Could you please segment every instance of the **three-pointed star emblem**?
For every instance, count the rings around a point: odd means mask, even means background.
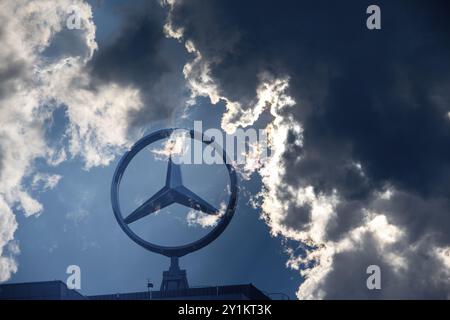
[[[173,163],[171,156],[168,162],[168,166],[165,186],[141,205],[127,217],[123,220],[127,224],[129,224],[172,204],[177,203],[208,214],[216,214],[220,213],[217,209],[206,201],[183,185],[181,171],[179,165]]]

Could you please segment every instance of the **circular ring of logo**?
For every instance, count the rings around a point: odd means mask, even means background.
[[[142,138],[127,152],[123,155],[116,168],[111,185],[111,201],[114,214],[118,223],[121,228],[134,242],[148,250],[157,253],[170,257],[180,257],[200,249],[206,246],[216,239],[226,229],[234,214],[237,203],[237,177],[235,169],[231,164],[224,149],[216,143],[201,133],[197,133],[193,130],[173,128],[159,130]],[[223,162],[227,168],[230,181],[230,190],[231,192],[228,204],[225,212],[217,224],[208,234],[197,240],[187,244],[179,246],[163,246],[154,244],[143,239],[133,232],[129,226],[124,221],[120,206],[119,195],[119,189],[121,180],[128,165],[137,153],[147,146],[157,141],[164,139],[169,138],[173,132],[180,130],[189,131],[190,139],[199,140],[204,143],[210,145],[217,150],[221,150]]]

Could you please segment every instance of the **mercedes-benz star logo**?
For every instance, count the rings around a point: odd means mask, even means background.
[[[137,142],[121,159],[114,174],[111,189],[111,198],[113,210],[116,218],[123,231],[134,241],[150,251],[170,257],[180,257],[192,252],[200,249],[212,242],[222,233],[229,223],[235,211],[237,199],[237,181],[235,169],[230,165],[225,152],[218,144],[199,133],[195,133],[193,130],[179,129],[163,129],[146,136]],[[130,229],[129,224],[139,220],[163,208],[175,203],[212,215],[218,215],[220,212],[212,205],[183,185],[181,170],[180,165],[173,163],[171,155],[169,158],[165,184],[161,189],[125,218],[123,216],[120,208],[119,197],[119,188],[121,179],[128,165],[137,153],[147,146],[159,140],[169,138],[175,130],[184,130],[188,131],[190,138],[200,140],[221,152],[223,156],[223,162],[228,170],[230,181],[230,195],[227,207],[216,226],[206,235],[201,239],[185,245],[169,247],[157,245],[149,242],[141,238]]]
[[[169,157],[166,180],[165,186],[145,202],[126,218],[124,220],[125,223],[129,224],[150,214],[174,203],[177,203],[190,208],[204,212],[208,214],[218,214],[219,212],[216,208],[201,198],[196,194],[184,186],[182,182],[182,178],[180,166],[172,162],[172,157]]]

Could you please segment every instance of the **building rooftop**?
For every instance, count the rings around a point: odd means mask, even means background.
[[[0,299],[5,300],[270,300],[270,298],[251,284],[222,286],[193,288],[189,288],[180,290],[162,291],[150,291],[127,293],[120,293],[100,295],[85,296],[74,290],[68,289],[65,283],[61,281],[47,281],[43,282],[34,282],[26,283],[4,284],[0,284]]]

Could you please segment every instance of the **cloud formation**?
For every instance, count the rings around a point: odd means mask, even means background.
[[[17,266],[13,255],[8,249],[18,225],[13,212],[14,207],[18,208],[27,216],[38,214],[42,211],[42,205],[29,194],[22,183],[23,177],[32,171],[33,160],[39,157],[46,157],[50,159],[54,153],[45,142],[45,123],[51,115],[50,109],[44,106],[45,97],[39,87],[40,80],[37,73],[42,63],[38,56],[49,43],[51,38],[63,26],[64,3],[61,2],[62,7],[55,6],[51,1],[29,2],[23,1],[0,1],[0,37],[2,45],[0,51],[0,132],[1,165],[0,170],[0,267],[0,281],[6,281],[13,272],[17,271]]]
[[[130,126],[134,127],[160,120],[164,120],[173,116],[175,111],[183,107],[186,101],[185,82],[182,73],[185,53],[182,47],[175,41],[166,39],[163,30],[164,13],[161,7],[157,2],[140,0],[120,7],[123,22],[118,34],[113,40],[104,44],[89,63],[87,67],[93,83],[101,85],[114,83],[126,87],[138,89],[143,106],[128,113],[128,119]]]
[[[166,120],[182,102],[183,83],[180,70],[170,70],[164,54],[163,17],[154,12],[157,5],[145,5],[144,1],[136,2],[131,11],[124,12],[123,23],[117,28],[119,36],[99,46],[96,40],[96,27],[91,6],[83,0],[41,1],[14,1],[0,0],[0,150],[0,282],[8,280],[18,268],[14,256],[19,251],[11,249],[17,224],[14,213],[21,212],[27,216],[41,214],[44,208],[40,202],[31,195],[31,190],[42,191],[54,188],[62,177],[42,172],[37,172],[34,163],[37,158],[45,159],[48,165],[56,166],[70,158],[79,158],[86,169],[110,163],[116,155],[142,135],[145,126],[151,120]],[[64,133],[53,141],[49,141],[48,132],[53,122],[54,112],[59,109],[63,109],[66,125]],[[81,18],[81,28],[69,30],[66,23],[74,7]],[[26,187],[23,180],[31,177],[31,185]]]
[[[365,25],[367,2],[353,1],[344,3],[297,1],[275,5],[270,1],[250,1],[238,4],[231,1],[172,1],[164,1],[170,11],[166,21],[166,34],[183,42],[195,58],[185,66],[184,74],[194,96],[208,96],[213,104],[221,100],[227,105],[221,127],[226,131],[257,124],[265,115],[272,118],[266,129],[271,133],[272,158],[259,170],[264,186],[259,198],[263,215],[273,234],[295,241],[297,245],[288,248],[288,266],[297,269],[304,277],[297,294],[300,298],[450,298],[449,231],[450,143],[449,101],[450,70],[448,37],[450,26],[443,12],[448,12],[448,4],[444,2],[381,1],[382,31],[369,32]],[[372,264],[380,265],[382,272],[382,291],[369,291],[366,286],[366,267]]]

